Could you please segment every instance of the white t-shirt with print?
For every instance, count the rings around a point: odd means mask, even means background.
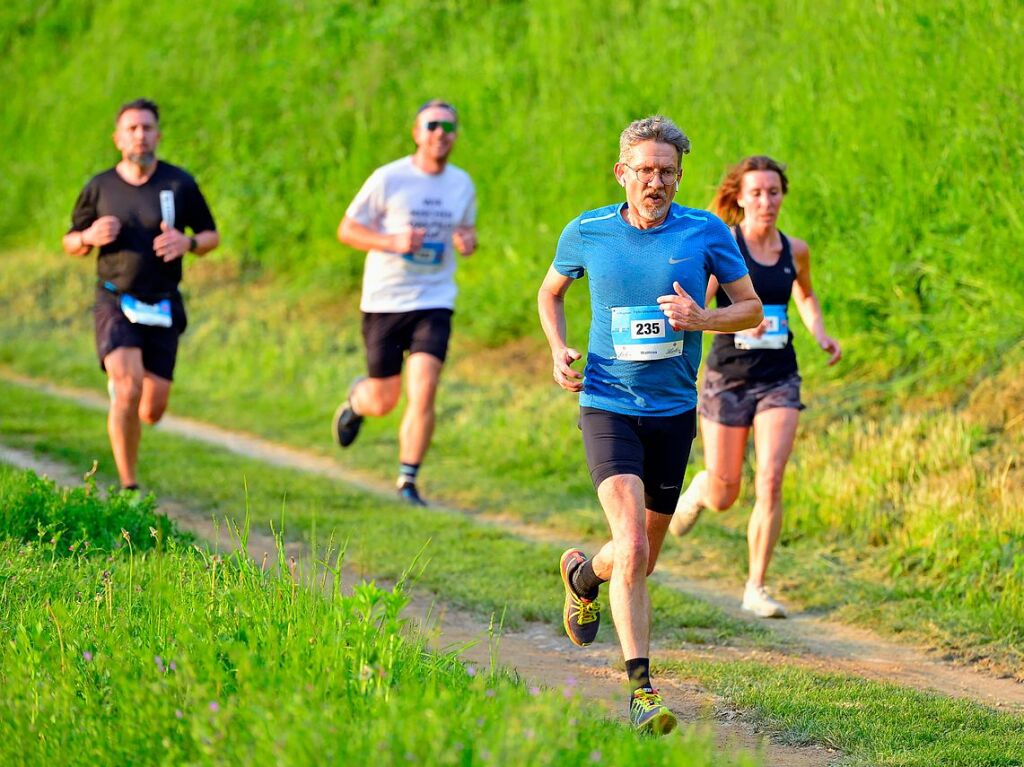
[[[366,181],[346,211],[346,216],[367,227],[386,234],[398,233],[411,226],[426,229],[423,246],[418,252],[405,254],[376,250],[367,252],[360,310],[373,313],[405,312],[423,309],[441,308],[454,309],[456,287],[454,278],[457,255],[451,240],[455,227],[475,225],[476,199],[474,186],[467,172],[448,163],[440,174],[430,174],[415,166],[410,155],[378,168]]]

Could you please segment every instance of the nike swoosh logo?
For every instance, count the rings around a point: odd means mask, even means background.
[[[673,265],[681,263],[688,259],[682,258],[678,258],[678,259],[669,257],[669,265]]]

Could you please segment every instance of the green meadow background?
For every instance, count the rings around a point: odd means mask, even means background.
[[[480,251],[460,265],[456,334],[439,404],[439,430],[422,478],[429,497],[589,533],[603,527],[583,465],[572,397],[554,390],[533,304],[563,224],[581,211],[620,199],[611,175],[619,131],[634,118],[660,111],[676,120],[694,142],[677,201],[704,208],[726,167],[748,153],[769,153],[788,165],[791,184],[780,227],[811,244],[814,281],[830,330],[844,344],[843,364],[828,370],[805,332],[796,334],[809,408],[786,485],[787,518],[772,580],[792,602],[1019,669],[1024,648],[1024,385],[1023,146],[1021,7],[1018,2],[671,2],[368,2],[231,0],[185,7],[167,1],[12,1],[0,8],[0,81],[5,82],[0,144],[0,365],[14,371],[99,390],[88,303],[95,265],[63,256],[58,245],[80,186],[118,159],[109,138],[118,104],[143,94],[161,104],[164,135],[161,155],[196,174],[216,214],[223,246],[204,260],[189,259],[185,284],[191,320],[179,360],[173,411],[331,454],[329,418],[352,377],[364,369],[357,312],[362,256],[337,244],[334,228],[371,169],[411,150],[410,117],[419,103],[437,95],[458,104],[462,123],[454,161],[474,175],[480,196]],[[742,582],[749,489],[734,512],[706,522],[667,555],[737,586]],[[383,478],[394,472],[396,415],[370,423],[344,462]],[[586,290],[570,293],[570,338],[585,348]]]

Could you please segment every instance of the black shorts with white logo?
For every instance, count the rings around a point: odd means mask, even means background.
[[[143,366],[146,371],[167,380],[173,380],[173,376],[180,335],[184,332],[188,322],[181,297],[176,294],[171,297],[172,326],[167,328],[131,323],[120,308],[118,295],[100,288],[96,291],[96,301],[93,309],[96,347],[101,369],[105,371],[104,359],[117,348],[139,348],[142,353]]]
[[[658,513],[673,515],[681,489],[696,427],[696,411],[692,410],[673,416],[654,417],[625,415],[588,407],[581,407],[580,422],[587,461],[595,489],[607,478],[620,474],[630,474],[640,477],[644,484],[646,508]]]
[[[399,313],[364,313],[362,328],[366,351],[369,376],[373,378],[385,378],[401,374],[405,353],[427,353],[444,362],[450,337],[452,309],[426,309]]]

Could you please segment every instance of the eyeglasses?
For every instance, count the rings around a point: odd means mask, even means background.
[[[431,120],[429,121],[423,121],[422,125],[425,130],[429,132],[432,132],[440,127],[444,133],[454,133],[458,127],[454,121],[438,120]]]
[[[634,168],[623,162],[623,165],[633,171],[636,176],[638,181],[643,184],[649,184],[657,175],[665,186],[671,186],[677,182],[681,174],[681,169],[672,169],[666,168],[662,169],[645,167],[639,168]]]

